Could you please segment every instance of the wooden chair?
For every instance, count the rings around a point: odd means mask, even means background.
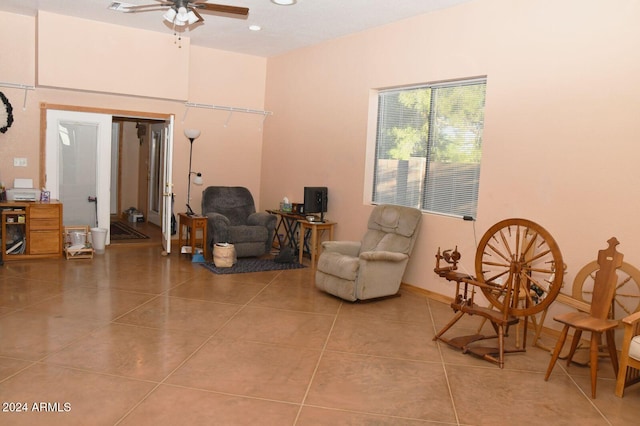
[[[615,394],[620,397],[623,397],[624,389],[633,384],[640,382],[640,312],[637,312],[622,319],[624,330],[624,335],[620,357],[619,368],[616,384]]]
[[[567,362],[568,367],[577,348],[583,331],[591,332],[590,353],[590,365],[592,398],[596,398],[597,369],[598,365],[599,349],[602,333],[606,333],[607,345],[615,374],[618,375],[618,363],[614,337],[614,331],[618,324],[617,320],[608,319],[615,292],[617,281],[616,269],[622,265],[623,259],[623,254],[617,252],[615,248],[620,242],[614,236],[608,241],[609,247],[604,250],[600,250],[598,254],[598,263],[600,268],[595,275],[592,301],[589,313],[579,312],[572,312],[559,315],[553,319],[564,324],[561,334],[555,348],[545,376],[545,381],[547,381],[561,352],[570,328],[575,329]]]

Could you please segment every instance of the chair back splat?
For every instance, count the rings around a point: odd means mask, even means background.
[[[599,251],[598,256],[598,263],[600,268],[595,275],[593,293],[590,312],[591,316],[596,318],[603,319],[608,318],[615,293],[617,282],[617,278],[616,269],[622,265],[623,258],[623,254],[617,252],[615,247],[620,244],[614,236],[608,242],[609,246],[607,249]]]
[[[570,328],[574,329],[573,336],[567,360],[567,368],[571,363],[572,359],[579,345],[582,332],[586,331],[591,333],[590,350],[590,365],[592,398],[596,398],[596,389],[599,352],[602,334],[606,335],[608,353],[611,360],[614,373],[618,376],[618,361],[614,335],[614,331],[618,324],[617,320],[610,319],[612,308],[612,304],[615,294],[618,279],[616,271],[623,263],[623,254],[616,251],[616,247],[620,242],[614,236],[607,241],[609,245],[607,249],[599,251],[597,260],[599,268],[595,276],[590,312],[570,312],[558,315],[553,319],[565,325],[564,326],[552,355],[544,380],[548,380],[563,347]]]

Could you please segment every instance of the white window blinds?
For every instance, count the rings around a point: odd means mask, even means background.
[[[480,169],[486,81],[477,79],[450,83],[381,91],[378,100],[378,119],[374,173],[373,202],[378,204],[385,203],[415,207],[430,212],[460,216],[476,216]]]

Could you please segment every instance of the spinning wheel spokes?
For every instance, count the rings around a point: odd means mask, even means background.
[[[624,317],[640,310],[640,270],[625,262],[623,262],[621,267],[616,271],[618,278],[615,295],[613,301],[613,319],[620,319]],[[595,275],[599,268],[597,261],[593,261],[586,265],[577,273],[573,283],[572,292],[573,298],[590,303],[592,298]]]
[[[483,293],[495,307],[502,310],[508,293],[512,292],[509,310],[510,315],[521,316],[533,315],[545,309],[556,297],[562,284],[562,270],[564,266],[559,248],[551,235],[543,228],[535,223],[525,219],[508,219],[497,223],[487,231],[481,240],[476,254],[475,267],[478,281],[485,284],[482,288]]]

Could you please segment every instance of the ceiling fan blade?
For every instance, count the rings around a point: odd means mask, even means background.
[[[191,3],[191,5],[194,9],[197,8],[204,12],[217,12],[233,14],[247,16],[249,12],[249,8],[216,4],[204,3]]]
[[[156,4],[152,4],[124,7],[123,10],[128,13],[139,12],[158,10],[171,6],[174,4],[173,2],[163,1]]]

